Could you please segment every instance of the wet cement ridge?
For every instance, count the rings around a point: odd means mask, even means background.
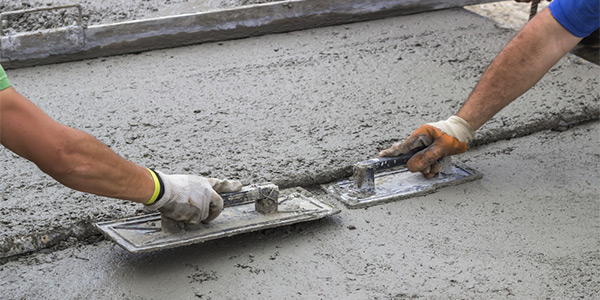
[[[550,130],[566,130],[572,127],[600,120],[600,106],[596,105],[590,107],[581,114],[570,114],[566,110],[563,114],[551,115],[539,122],[535,123],[524,123],[512,128],[507,129],[503,128],[495,128],[479,133],[475,140],[471,144],[471,148],[484,145],[491,144],[498,141],[505,140],[527,136],[541,131]],[[297,186],[308,187],[332,182],[351,176],[353,171],[353,165],[348,165],[343,167],[330,169],[319,172],[317,176],[302,176],[277,180],[274,183],[281,187],[285,188]],[[390,145],[398,140],[379,142],[384,145]]]
[[[576,126],[596,121],[600,119],[600,107],[596,105],[589,108],[585,113],[577,115],[566,112],[561,115],[553,115],[540,122],[532,124],[522,124],[511,130],[506,130],[492,129],[483,133],[471,143],[471,147],[476,147],[482,145],[490,144],[501,140],[505,140],[522,137],[546,130],[556,130],[561,131]]]
[[[21,236],[7,236],[0,244],[0,264],[4,263],[4,260],[13,256],[24,255],[63,244],[63,248],[76,241],[86,244],[91,237],[95,237],[92,242],[96,242],[98,237],[104,238],[98,231],[93,224],[107,219],[88,219],[76,221],[72,224],[63,224],[63,226],[40,232]],[[485,133],[483,137],[475,140],[472,144],[472,148],[493,143],[498,141],[522,137],[546,130],[554,130],[563,131],[581,125],[600,120],[600,110],[596,107],[587,115],[560,117],[556,116],[549,118],[546,122],[520,126],[513,130],[494,130]],[[293,178],[285,178],[273,182],[281,188],[303,187],[319,195],[319,185],[350,177],[352,173],[353,164],[343,167],[330,169],[325,172],[319,172],[320,176],[300,176]],[[341,207],[341,203],[336,201],[334,204]],[[70,243],[64,244],[65,240]],[[430,192],[435,193],[437,189]]]
[[[237,8],[168,17],[125,22],[105,25],[94,25],[89,27],[71,26],[39,32],[17,34],[0,38],[0,61],[5,68],[14,68],[116,55],[183,46],[194,44],[235,39],[277,33],[370,20],[434,10],[482,3],[494,1],[463,0],[459,1],[436,0],[418,1],[396,0],[372,1],[356,0],[343,2],[332,0],[323,1],[307,0],[299,0],[250,5]]]
[[[82,220],[71,224],[67,227],[63,227],[52,229],[42,233],[33,233],[23,236],[5,237],[4,241],[0,242],[0,264],[5,263],[1,260],[12,256],[21,255],[32,253],[58,245],[67,241],[71,244],[76,241],[83,241],[88,238],[99,234],[93,224],[97,221],[86,220]]]

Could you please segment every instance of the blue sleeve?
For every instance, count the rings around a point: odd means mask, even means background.
[[[574,35],[578,37],[585,37],[600,27],[600,1],[596,0],[554,0],[549,4],[549,8],[554,18],[566,29]]]

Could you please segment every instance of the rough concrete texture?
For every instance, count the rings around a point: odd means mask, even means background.
[[[191,13],[236,7],[246,5],[272,2],[276,0],[131,0],[127,1],[117,0],[105,0],[101,1],[91,0],[50,0],[28,1],[0,0],[0,12],[3,12],[69,4],[80,4],[83,8],[83,20],[85,25],[108,24],[118,22],[136,20],[157,17],[170,16],[178,14]],[[76,15],[74,10],[60,10],[49,12],[28,14],[10,17],[4,28],[4,34],[12,34],[20,32],[54,28],[72,24]]]
[[[486,174],[481,180],[441,190],[435,194],[358,210],[342,208],[341,214],[319,221],[274,229],[162,252],[137,255],[130,254],[106,240],[88,245],[76,244],[65,250],[20,257],[0,266],[3,297],[9,299],[349,299],[594,299],[600,292],[599,194],[598,171],[600,164],[600,123],[596,121],[563,131],[544,131],[528,136],[477,147],[462,156],[470,165]]]
[[[124,54],[210,42],[229,40],[267,34],[287,32],[402,15],[484,2],[476,0],[450,1],[446,0],[422,0],[417,2],[410,0],[382,0],[376,1],[356,0],[350,1],[324,0],[297,0],[247,6],[167,17],[139,20],[103,25],[94,25],[86,28],[79,26],[71,26],[42,31],[28,32],[2,37],[0,41],[0,61],[6,69],[33,66]]]
[[[492,58],[513,35],[513,31],[498,28],[488,20],[461,9],[456,9],[312,30],[124,56],[14,70],[8,72],[12,84],[59,122],[87,131],[129,160],[168,173],[190,173],[216,177],[239,178],[246,184],[269,181],[285,187],[324,183],[350,175],[352,163],[376,156],[379,150],[406,136],[424,122],[444,119],[456,111]],[[1,184],[1,256],[13,255],[57,243],[69,237],[83,238],[96,233],[90,222],[141,214],[141,205],[93,196],[69,190],[39,171],[35,166],[4,149],[0,151],[0,171],[5,177]],[[598,67],[573,56],[562,60],[530,91],[498,115],[478,132],[476,144],[522,135],[558,126],[560,119],[568,123],[598,118]]]

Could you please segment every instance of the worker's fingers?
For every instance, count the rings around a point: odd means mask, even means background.
[[[437,173],[427,172],[429,173],[421,172],[426,179],[429,179],[434,177]]]
[[[408,153],[416,149],[422,148],[432,144],[433,138],[424,132],[420,128],[412,134],[406,139],[400,142],[395,143],[389,148],[381,151],[379,154],[380,157],[389,156],[397,156],[403,154]]]
[[[444,157],[465,152],[468,148],[467,142],[462,142],[455,137],[446,133],[438,128],[430,124],[427,124],[420,127],[404,141],[395,144],[391,147],[380,152],[379,156],[395,156],[424,148],[426,148],[416,153],[407,163],[407,168],[412,172],[420,172],[427,178],[431,178],[440,172],[442,167],[437,161]],[[450,132],[455,132],[448,126],[443,126]],[[432,124],[442,125],[440,121]]]
[[[441,169],[441,165],[440,165],[439,161],[435,161],[430,167],[430,173],[437,174],[439,173]]]
[[[218,193],[224,193],[237,192],[241,190],[242,186],[241,182],[236,180],[226,180],[214,178],[207,178],[207,179],[214,190]]]
[[[223,200],[218,194],[214,193],[211,198],[210,204],[208,208],[208,216],[201,222],[206,223],[207,223],[213,220],[219,216],[223,209],[223,204],[224,206]]]
[[[423,170],[421,172],[425,178],[429,179],[435,176],[440,172],[441,168],[439,161],[434,162],[434,163]]]
[[[169,218],[177,221],[188,222],[188,220],[195,219],[196,224],[200,222],[201,214],[201,209],[196,206],[191,205],[188,203],[172,203],[172,204],[164,206],[159,209],[161,214]]]
[[[407,168],[412,172],[417,172],[430,171],[426,173],[428,174],[432,171],[427,169],[431,167],[439,159],[445,156],[445,152],[441,146],[435,141],[433,144],[423,150],[416,153],[407,163]],[[439,163],[438,165],[438,173],[439,171]]]
[[[200,193],[196,193],[188,196],[189,197],[186,202],[181,203],[181,205],[186,204],[188,211],[194,213],[184,222],[194,225],[204,221],[209,217],[209,213],[210,203],[215,195],[218,196],[218,195],[213,189],[208,188],[201,190],[195,190]]]
[[[389,148],[380,151],[379,155],[380,157],[391,156],[397,156],[400,154],[401,154],[402,143],[404,143],[404,139],[403,141],[395,143]]]

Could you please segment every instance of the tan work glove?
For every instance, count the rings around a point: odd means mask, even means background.
[[[425,148],[414,155],[407,163],[407,168],[412,172],[420,172],[427,178],[431,178],[441,171],[441,166],[438,162],[439,159],[451,155],[463,153],[468,149],[467,144],[474,138],[474,131],[467,121],[457,116],[452,116],[448,120],[432,123],[425,124],[420,127],[405,140],[394,144],[391,147],[380,152],[378,156],[396,156],[408,153],[416,149]]]
[[[152,210],[158,210],[164,216],[174,220],[192,224],[197,224],[201,222],[207,223],[213,220],[220,214],[223,209],[223,201],[218,193],[236,192],[241,190],[242,184],[238,181],[224,180],[212,178],[208,178],[192,175],[167,175],[155,170],[155,174],[162,180],[164,187],[164,194],[158,199],[151,204],[146,206]]]

